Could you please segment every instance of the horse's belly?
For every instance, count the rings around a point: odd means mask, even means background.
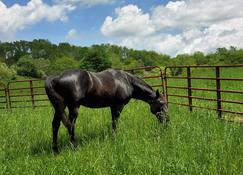
[[[80,104],[87,107],[94,108],[99,108],[108,107],[112,105],[113,104],[113,100],[109,99],[99,98],[95,98],[89,97],[91,98],[88,98],[81,100]]]

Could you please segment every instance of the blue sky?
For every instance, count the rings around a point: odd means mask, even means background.
[[[119,7],[128,5],[129,4],[136,4],[145,11],[150,11],[151,8],[159,4],[167,2],[168,1],[154,0],[137,0],[133,1],[129,0],[125,0],[121,1],[114,1],[110,3],[104,4],[100,4],[92,6],[79,6],[74,10],[68,13],[68,21],[63,22],[61,21],[48,22],[43,20],[32,26],[28,26],[25,30],[17,31],[15,39],[18,40],[22,39],[25,40],[32,40],[38,38],[48,39],[52,42],[56,43],[63,42],[69,42],[73,44],[80,45],[88,46],[93,44],[97,44],[104,43],[108,42],[109,40],[101,34],[100,29],[106,17],[114,14],[114,10]],[[18,4],[24,7],[30,0],[3,0],[2,2],[9,7],[13,6],[14,4]],[[64,39],[69,30],[75,29],[79,37],[76,39]],[[50,5],[54,4],[54,0],[44,0],[42,1]]]
[[[218,1],[205,0],[140,0],[72,0],[0,0],[0,40],[4,41],[43,39],[47,39],[54,43],[67,42],[77,45],[84,46],[89,46],[93,44],[108,43],[126,46],[130,48],[139,49],[154,50],[161,53],[172,55],[183,53],[192,53],[196,51],[210,52],[219,47],[227,47],[234,46],[242,48],[243,45],[240,39],[243,37],[243,11],[239,8],[243,6],[243,0],[216,0]]]

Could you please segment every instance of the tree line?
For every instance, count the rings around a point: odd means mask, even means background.
[[[243,63],[243,49],[238,49],[234,47],[226,48],[219,48],[213,53],[205,54],[202,52],[196,52],[192,54],[181,54],[174,57],[165,54],[161,54],[154,51],[138,50],[130,49],[126,47],[119,46],[108,44],[93,45],[89,47],[84,47],[72,45],[68,43],[64,43],[54,44],[47,40],[41,39],[36,39],[32,41],[27,41],[23,40],[11,42],[0,42],[0,79],[14,79],[18,76],[24,76],[38,78],[45,77],[51,74],[55,74],[68,69],[86,69],[92,71],[101,71],[108,68],[126,69],[144,66],[153,66],[157,65],[162,66],[185,65],[200,65],[231,64],[236,64]],[[179,75],[182,71],[179,69],[172,69],[171,72],[174,75]]]

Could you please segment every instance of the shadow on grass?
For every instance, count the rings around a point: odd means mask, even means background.
[[[100,142],[104,141],[107,138],[111,138],[114,136],[110,127],[106,127],[97,130],[84,133],[80,136],[79,134],[76,134],[77,146],[75,149],[69,140],[68,134],[64,135],[61,135],[59,139],[58,140],[59,145],[58,146],[60,152],[70,150],[74,149],[73,150],[73,151],[77,150],[80,148],[84,147],[90,143],[91,142],[96,140]],[[52,146],[51,144],[52,140],[44,140],[41,142],[39,142],[32,146],[31,151],[32,155],[44,155],[53,154],[52,150]]]

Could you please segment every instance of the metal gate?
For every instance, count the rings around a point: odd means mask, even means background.
[[[225,65],[221,66],[171,66],[165,68],[165,86],[167,97],[168,103],[183,106],[187,106],[191,112],[194,108],[200,108],[217,111],[219,119],[222,117],[222,112],[243,115],[243,77],[243,65]],[[178,69],[177,72],[181,72],[182,74],[178,76],[171,76],[168,69],[173,70]],[[201,105],[203,102],[202,101],[207,101],[207,105]],[[238,69],[238,74],[231,74]],[[210,76],[201,76],[201,74],[207,74]],[[231,87],[235,87],[237,89],[231,89]],[[199,106],[197,101],[200,101],[200,105]],[[242,109],[241,111],[238,109]]]
[[[143,67],[125,70],[132,73],[145,80],[148,84],[166,94],[168,103],[178,105],[187,106],[191,112],[195,108],[199,108],[218,111],[218,117],[222,118],[222,113],[229,113],[243,115],[243,65],[227,65],[223,66],[173,66],[162,69],[158,66]],[[5,88],[4,84],[0,83],[0,108],[11,108],[38,107],[49,106],[49,102],[44,87],[44,79],[36,79],[32,80],[10,81]],[[180,69],[181,74],[178,76],[171,76],[170,69]],[[231,74],[235,69],[239,69],[238,74]],[[209,74],[206,77],[205,74]],[[203,72],[203,77],[201,72]]]
[[[31,107],[35,108],[36,107],[41,107],[49,105],[47,104],[48,100],[47,96],[45,92],[44,85],[44,79],[33,79],[31,80],[24,80],[14,81],[8,82],[7,86],[8,98],[9,108],[22,108]]]

